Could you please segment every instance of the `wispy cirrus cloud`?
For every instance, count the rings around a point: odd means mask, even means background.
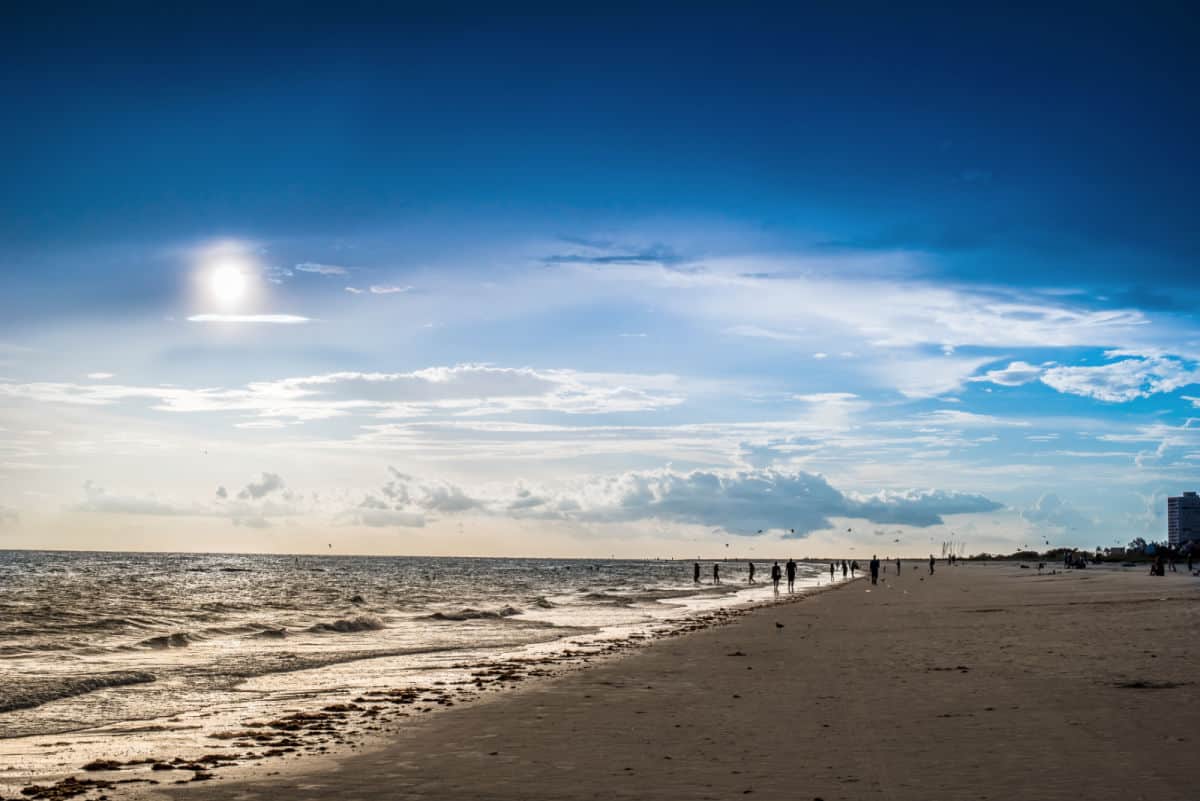
[[[1035,365],[1018,360],[1010,362],[1007,367],[990,370],[981,375],[972,377],[970,380],[974,382],[987,382],[1003,386],[1019,386],[1038,380],[1049,365]]]
[[[464,364],[397,373],[339,372],[251,383],[241,388],[190,388],[42,382],[26,383],[0,382],[0,396],[46,403],[99,406],[139,399],[150,401],[154,410],[173,412],[243,412],[267,419],[320,420],[355,413],[384,418],[424,417],[436,413],[453,416],[488,416],[527,411],[549,411],[567,414],[599,414],[668,408],[684,402],[679,379],[671,375],[616,374]]]
[[[348,275],[351,271],[347,268],[342,266],[318,263],[314,262],[304,262],[295,265],[294,269],[299,272],[329,276],[341,276]]]

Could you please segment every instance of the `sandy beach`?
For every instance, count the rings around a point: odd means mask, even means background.
[[[1200,711],[1192,699],[1199,652],[1193,637],[1200,583],[1181,573],[1156,580],[1137,570],[1090,570],[1044,576],[1013,565],[938,566],[935,576],[909,563],[899,578],[892,571],[876,587],[862,580],[791,603],[758,609],[727,623],[653,644],[626,656],[416,722],[365,751],[329,759],[264,765],[263,774],[158,790],[157,797],[184,799],[660,799],[720,799],[747,796],[784,799],[1189,799],[1200,793],[1192,773]]]

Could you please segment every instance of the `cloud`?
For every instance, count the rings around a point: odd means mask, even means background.
[[[507,493],[476,496],[449,482],[418,479],[389,467],[392,477],[382,488],[365,493],[357,505],[340,513],[341,522],[368,526],[425,525],[429,515],[449,515],[466,512],[526,518],[573,520],[583,522],[616,523],[649,520],[717,527],[733,533],[748,534],[768,530],[792,530],[799,536],[833,526],[832,518],[858,518],[880,523],[925,527],[942,524],[946,515],[990,512],[1003,507],[980,495],[938,490],[889,491],[872,494],[846,494],[832,487],[824,477],[812,473],[757,469],[728,472],[698,470],[684,473],[671,470],[633,471],[613,476],[598,476],[566,489],[541,488],[536,491],[522,484]]]
[[[744,324],[727,327],[724,332],[736,336],[765,339],[786,342],[803,342],[812,337],[803,335],[797,330],[782,330],[765,328],[757,325]]]
[[[932,357],[906,357],[898,355],[883,360],[875,366],[875,371],[904,396],[914,399],[929,398],[961,390],[972,374],[993,359],[987,357],[969,358],[948,356]]]
[[[412,290],[413,286],[385,285],[371,285],[369,288],[370,293],[380,295],[402,293]]]
[[[827,393],[819,393],[799,394],[791,396],[796,400],[803,401],[809,403],[840,403],[857,399],[859,396],[853,393],[839,392],[831,392]]]
[[[116,374],[105,372],[94,372],[92,373],[88,373],[86,377],[89,379],[94,380],[102,381],[114,378]]]
[[[287,280],[294,276],[293,271],[287,268],[273,265],[265,268],[264,273],[266,280],[270,283],[278,285],[282,284]]]
[[[306,262],[295,265],[295,270],[300,272],[316,274],[327,276],[343,276],[349,274],[349,270],[345,267],[311,262]]]
[[[1024,420],[968,412],[955,409],[941,409],[919,415],[914,419],[921,424],[954,427],[1029,427],[1031,423]],[[909,421],[895,421],[900,425],[907,425]]]
[[[1045,367],[1036,366],[1023,361],[1013,361],[1005,368],[992,370],[980,376],[972,377],[970,381],[981,382],[990,382],[994,384],[1005,386],[1017,386],[1026,384],[1036,380],[1043,374]]]
[[[224,486],[218,486],[215,492],[216,497],[222,499],[226,499],[228,496],[228,492]]]
[[[543,257],[542,262],[551,265],[567,265],[572,264],[596,266],[601,267],[615,265],[652,265],[673,268],[685,263],[685,259],[670,247],[659,244],[639,248],[635,247],[620,247],[611,242],[591,241],[584,239],[566,240],[577,247],[571,251]]]
[[[1156,394],[1168,392],[1200,382],[1200,370],[1172,357],[1155,356],[1146,358],[1129,358],[1098,366],[1059,366],[1048,368],[1041,377],[1042,382],[1060,392],[1089,397],[1108,402],[1126,402]]]
[[[346,292],[357,295],[359,294],[363,294],[364,290],[351,286],[347,286],[343,288]]]
[[[252,499],[257,500],[284,488],[284,482],[279,474],[263,472],[259,480],[248,483],[238,494],[238,498],[244,500]]]
[[[1024,510],[1021,515],[1023,519],[1036,525],[1065,529],[1084,529],[1093,526],[1094,522],[1075,508],[1062,501],[1060,497],[1053,493],[1042,494],[1034,506]]]
[[[311,322],[311,318],[303,316],[290,314],[216,314],[208,313],[192,315],[186,319],[191,322],[210,323],[251,323],[296,325]]]
[[[488,505],[486,501],[473,497],[460,487],[449,482],[432,479],[420,480],[389,466],[390,479],[380,488],[366,492],[357,504],[340,512],[336,518],[343,524],[377,527],[424,527],[429,515],[444,515],[471,511],[486,512]]]
[[[509,368],[477,363],[427,368],[405,373],[341,372],[257,382],[235,389],[125,386],[117,384],[81,384],[42,382],[23,384],[0,382],[0,396],[49,403],[100,406],[136,399],[151,401],[156,410],[174,412],[247,412],[261,419],[321,420],[358,413],[385,418],[423,417],[436,413],[453,416],[480,416],[542,411],[570,414],[595,414],[655,410],[683,403],[676,376],[583,372],[557,369]]]
[[[833,526],[832,518],[858,518],[880,523],[926,527],[943,523],[943,515],[992,512],[1003,506],[980,495],[934,490],[918,490],[860,495],[846,494],[832,487],[822,475],[761,469],[728,472],[699,470],[683,473],[666,469],[657,471],[629,472],[613,477],[593,479],[574,493],[562,494],[547,503],[532,505],[531,516],[565,517],[598,522],[617,522],[650,519],[720,528],[731,533],[746,534],[768,530],[793,530],[799,536]]]
[[[193,507],[181,506],[159,500],[153,497],[124,496],[111,494],[90,480],[86,480],[83,485],[85,500],[74,507],[76,511],[97,513],[157,516],[177,516],[203,513]]]

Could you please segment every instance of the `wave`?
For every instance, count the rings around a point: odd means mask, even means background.
[[[139,647],[155,649],[161,649],[186,647],[199,638],[195,635],[190,634],[183,632],[179,632],[168,635],[165,635],[149,638],[138,643]]]
[[[286,628],[274,628],[264,629],[248,636],[251,638],[258,639],[283,639],[287,637],[288,633]]]
[[[321,633],[350,633],[368,631],[381,630],[386,627],[384,623],[380,618],[370,615],[362,615],[357,617],[336,620],[330,623],[318,623],[310,627],[309,631]]]
[[[499,619],[521,614],[522,610],[509,606],[505,606],[498,610],[494,611],[465,608],[457,612],[437,612],[427,615],[428,619],[450,621],[463,621],[477,619]]]
[[[36,626],[16,626],[0,628],[0,637],[25,637],[52,634],[96,631],[100,632],[117,631],[129,628],[148,628],[162,623],[151,619],[134,617],[109,617],[86,620],[79,620],[75,615],[64,614],[60,615],[48,615]]]
[[[156,678],[155,674],[139,671],[118,671],[85,676],[44,677],[25,679],[10,679],[0,686],[0,712],[34,708],[56,700],[83,695],[102,689],[154,682]]]
[[[603,592],[590,592],[583,595],[582,599],[596,604],[600,604],[618,606],[630,606],[635,600],[626,596],[614,595]]]

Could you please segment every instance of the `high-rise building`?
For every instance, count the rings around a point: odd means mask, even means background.
[[[1169,497],[1167,501],[1168,519],[1168,541],[1171,546],[1179,546],[1188,541],[1200,541],[1200,496],[1195,492],[1184,492],[1180,497]]]

